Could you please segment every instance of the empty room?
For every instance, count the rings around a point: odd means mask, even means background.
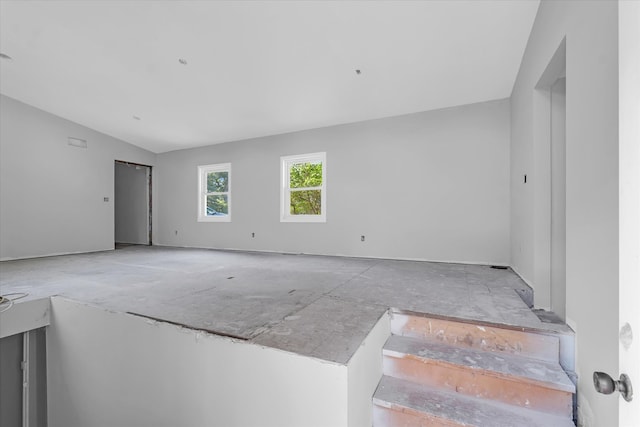
[[[640,427],[640,361],[640,0],[233,1],[157,0],[26,1],[0,0],[0,427],[342,427],[429,426]]]

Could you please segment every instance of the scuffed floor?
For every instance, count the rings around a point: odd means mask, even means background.
[[[256,343],[338,363],[346,363],[385,311],[391,308],[547,330],[565,330],[567,326],[541,322],[515,292],[527,286],[512,271],[492,269],[488,266],[299,255],[138,246],[129,246],[115,251],[4,262],[0,263],[0,294],[26,291],[31,299],[58,295],[115,311],[126,312],[251,341]]]

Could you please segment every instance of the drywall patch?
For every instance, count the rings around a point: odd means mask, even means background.
[[[629,323],[625,323],[621,328],[619,334],[619,340],[621,344],[625,351],[629,351],[633,341],[633,334],[631,326]]]

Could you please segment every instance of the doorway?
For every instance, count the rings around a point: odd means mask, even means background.
[[[534,259],[535,303],[536,307],[553,312],[556,320],[569,323],[566,311],[566,84],[566,40],[563,39],[539,79],[534,89],[533,98],[534,126],[533,130],[534,144],[534,208]]]
[[[115,213],[115,234],[114,239],[116,249],[132,245],[152,245],[152,166],[116,160],[115,165],[114,205]]]
[[[550,224],[551,228],[550,249],[550,263],[551,311],[557,315],[562,321],[566,321],[566,77],[559,77],[550,88],[550,153],[551,177]]]

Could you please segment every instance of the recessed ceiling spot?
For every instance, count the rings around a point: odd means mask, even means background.
[[[355,71],[357,75],[360,75],[361,74],[361,70],[360,69],[356,69]]]
[[[132,117],[134,120],[138,120],[138,121],[142,119],[138,116],[133,115]]]
[[[8,55],[4,53],[0,53],[0,58],[3,59],[8,60],[12,60],[13,58]]]
[[[187,65],[187,63],[186,59],[183,58],[179,58],[178,60],[180,64],[185,65]]]

